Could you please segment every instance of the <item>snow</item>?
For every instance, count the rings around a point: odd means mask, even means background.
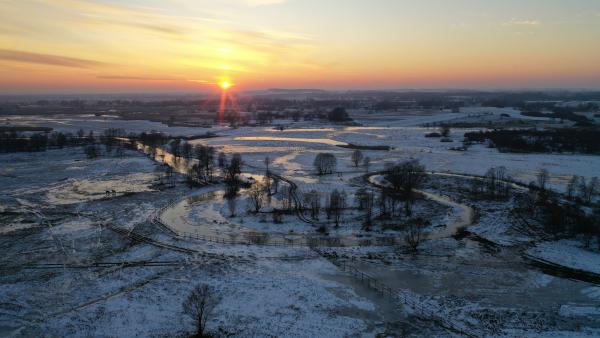
[[[162,123],[143,120],[125,120],[116,116],[104,115],[99,117],[94,115],[86,114],[79,114],[77,115],[55,115],[51,116],[39,115],[29,115],[25,116],[15,115],[5,115],[0,118],[0,124],[4,124],[9,121],[11,125],[20,126],[18,125],[45,127],[51,127],[55,131],[75,133],[82,128],[86,131],[93,130],[97,135],[109,128],[121,128],[129,132],[142,133],[140,132],[158,131],[181,136],[203,134],[207,131],[215,131],[220,128],[213,128],[209,129],[203,128],[177,127],[170,127]]]
[[[543,242],[530,249],[526,250],[528,255],[560,265],[579,270],[587,271],[600,274],[600,253],[590,251],[582,248],[580,242],[569,240],[560,240],[562,241],[547,242]]]
[[[590,287],[582,290],[581,292],[586,295],[591,299],[596,300],[600,300],[600,287]]]
[[[340,283],[319,278],[316,271],[324,269],[323,262],[315,261],[295,264],[279,263],[274,268],[270,263],[243,266],[227,272],[211,265],[191,267],[185,270],[175,269],[161,269],[138,280],[139,286],[123,295],[116,293],[120,288],[112,284],[105,295],[115,294],[102,301],[61,314],[55,320],[42,323],[46,334],[63,334],[76,337],[93,336],[168,336],[194,329],[191,321],[182,311],[181,304],[193,286],[200,283],[206,283],[212,287],[216,296],[220,301],[214,312],[214,319],[209,320],[208,330],[228,332],[235,337],[275,335],[279,337],[351,335],[362,332],[364,336],[369,336],[367,326],[362,320],[346,315],[334,315],[349,307],[357,312],[374,310],[373,304],[352,292],[345,291],[343,298],[334,291],[343,287]]]
[[[583,306],[577,305],[562,305],[559,311],[560,315],[567,317],[582,316],[591,316],[596,318],[600,317],[600,306],[596,305]]]
[[[468,185],[468,178],[433,176],[423,189],[430,199],[416,202],[414,213],[432,220],[429,239],[420,245],[418,254],[407,251],[405,245],[323,248],[329,260],[307,247],[277,247],[254,245],[234,245],[175,237],[153,222],[157,218],[181,231],[226,236],[250,233],[312,235],[316,228],[286,214],[283,225],[246,212],[247,195],[240,193],[237,217],[230,218],[219,186],[189,188],[179,181],[172,189],[156,185],[155,163],[138,152],[126,151],[124,157],[103,156],[89,161],[80,148],[67,148],[38,153],[0,154],[0,243],[3,265],[21,266],[0,275],[0,336],[138,336],[149,337],[184,336],[194,327],[180,306],[193,287],[201,282],[210,285],[220,300],[208,329],[233,337],[263,336],[296,337],[381,336],[403,334],[418,336],[453,336],[426,318],[417,319],[418,308],[409,308],[376,292],[331,262],[350,262],[426,309],[435,308],[442,318],[485,335],[513,337],[591,337],[600,335],[598,325],[600,289],[593,284],[547,275],[528,265],[521,257],[521,248],[535,239],[515,231],[509,216],[512,201],[473,201],[461,189]],[[191,142],[211,145],[228,154],[242,152],[247,174],[260,178],[264,171],[264,157],[271,157],[271,169],[295,181],[301,191],[346,190],[350,204],[366,170],[353,167],[349,158],[353,150],[339,147],[345,143],[392,146],[392,151],[362,151],[371,158],[371,172],[382,169],[385,163],[417,158],[430,170],[482,175],[490,166],[506,166],[510,176],[526,183],[543,167],[551,172],[551,188],[563,189],[570,175],[595,176],[600,168],[599,157],[574,154],[509,154],[477,145],[462,153],[447,149],[460,144],[465,129],[452,129],[452,145],[423,137],[432,130],[421,125],[451,120],[472,120],[474,114],[485,114],[480,121],[502,114],[529,121],[548,122],[542,119],[521,117],[519,110],[469,107],[457,114],[448,112],[373,113],[351,112],[365,126],[345,127],[316,121],[291,123],[291,128],[279,132],[271,127],[210,128],[221,136]],[[206,133],[204,128],[168,127],[159,123],[80,115],[76,116],[10,118],[11,122],[54,127],[59,130],[123,128],[129,131],[159,130],[179,136]],[[600,255],[573,241],[540,242],[526,253],[562,265],[600,273]],[[117,265],[106,268],[23,269],[24,264],[85,264],[93,262],[129,262],[133,261],[172,262],[163,266],[132,267]],[[311,164],[319,151],[335,153],[340,173],[317,178]],[[364,236],[358,212],[351,211],[339,229],[330,229],[330,236]],[[501,245],[497,247],[468,238],[454,238],[455,227],[439,227],[453,222],[467,227],[468,232]],[[107,225],[138,232],[155,243],[139,242],[113,232]],[[369,236],[403,236],[403,232],[375,228]],[[472,208],[482,213],[474,224],[470,224]]]

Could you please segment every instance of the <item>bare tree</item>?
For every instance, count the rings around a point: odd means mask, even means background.
[[[234,195],[226,197],[228,209],[230,213],[230,217],[235,217],[236,215],[236,203],[237,205],[236,196]]]
[[[392,192],[390,192],[389,197],[387,200],[387,209],[390,215],[393,217],[399,216],[396,211],[402,211],[400,210],[402,209],[398,208],[398,204],[400,204],[400,199],[399,199],[397,194],[395,194]]]
[[[492,167],[487,171],[484,178],[486,183],[485,185],[486,189],[486,191],[489,195],[494,196],[496,195],[497,181],[496,173],[495,168]]]
[[[388,193],[387,189],[382,189],[381,188],[379,197],[377,200],[379,207],[380,216],[383,218],[389,218],[390,216],[388,209],[388,199],[390,199],[391,198]]]
[[[425,181],[426,177],[425,168],[416,160],[411,161],[407,161],[394,166],[387,171],[386,178],[395,190],[401,194],[405,201],[405,210],[407,215],[411,215],[412,211],[411,207],[414,199],[414,190],[416,189]]]
[[[305,194],[304,193],[304,198],[305,206],[309,206],[311,213],[311,218],[315,220],[319,220],[319,214],[321,207],[321,197],[320,193],[315,190],[313,190]]]
[[[331,193],[329,197],[328,206],[329,214],[334,217],[335,226],[338,227],[341,222],[344,210],[346,208],[347,198],[346,193],[343,191],[339,192],[336,188]]]
[[[506,168],[502,166],[498,167],[492,167],[488,170],[484,176],[483,180],[483,184],[481,187],[486,193],[489,197],[496,198],[501,197],[505,197],[509,196],[510,186],[508,182],[509,177],[508,177]],[[477,185],[475,182],[475,188]]]
[[[352,153],[351,158],[352,162],[353,162],[355,167],[358,167],[361,163],[363,161],[364,157],[363,153],[359,150],[357,149]]]
[[[363,160],[363,165],[365,169],[366,172],[369,172],[370,164],[371,160],[370,157],[366,156]]]
[[[354,198],[356,206],[357,209],[362,211],[365,207],[365,195],[367,194],[367,190],[365,188],[361,188],[357,190],[354,196]]]
[[[424,225],[422,220],[419,219],[415,219],[410,221],[409,220],[407,232],[405,238],[406,243],[408,244],[411,249],[415,252],[417,251],[420,244],[425,238],[423,231],[423,227]]]
[[[210,318],[213,311],[219,301],[214,295],[210,287],[206,283],[195,287],[183,304],[184,313],[195,321],[196,329],[195,337],[202,338],[200,337],[205,337],[207,323]]]
[[[586,187],[585,190],[584,199],[587,203],[591,203],[591,202],[596,194],[597,195],[599,187],[599,182],[597,177],[593,177],[589,182]]]
[[[218,166],[220,169],[224,169],[226,167],[227,163],[227,159],[225,153],[221,152],[219,152],[218,157]]]
[[[283,186],[280,192],[282,196],[282,201],[283,209],[289,211],[287,212],[292,211],[294,207],[293,200],[293,191],[291,187],[287,185]]]
[[[265,199],[265,191],[263,187],[258,184],[254,184],[249,190],[249,199],[254,212],[254,213],[258,213],[262,207],[264,203]]]
[[[578,187],[580,178],[576,175],[574,175],[569,181],[567,185],[566,192],[567,198],[569,199],[573,199],[571,198],[575,197],[575,193]]]
[[[267,155],[264,160],[266,171],[266,175],[270,174],[269,173],[269,166],[271,162],[270,158]]]
[[[598,177],[592,177],[588,183],[584,177],[579,177],[573,184],[574,186],[577,185],[577,190],[578,190],[577,194],[580,198],[588,203],[592,202],[595,196],[598,195],[598,189],[600,189],[600,182],[598,181]],[[573,177],[572,181],[575,179]]]
[[[337,162],[335,155],[328,153],[319,153],[315,158],[314,162],[314,166],[318,174],[321,175],[332,174],[335,170]]]
[[[279,181],[280,181],[278,177],[274,176],[273,178],[272,176],[272,193],[275,194],[278,192],[279,185]]]
[[[173,140],[169,143],[170,152],[175,158],[176,161],[179,156],[180,156],[181,152],[181,146],[180,148],[181,143],[181,139],[178,138]]]
[[[267,193],[267,195],[270,199],[270,197],[273,193],[272,192],[272,185],[273,181],[270,174],[269,176],[268,172],[263,178],[263,185],[264,189]]]
[[[95,142],[95,138],[93,130],[90,130],[87,137],[87,142],[89,143],[93,143]]]
[[[577,195],[582,199],[584,200],[586,199],[587,191],[587,182],[585,177],[580,177],[578,181],[578,185],[577,189],[578,191]]]
[[[198,164],[193,164],[192,166],[187,169],[187,180],[189,185],[191,186],[200,181],[200,172]]]
[[[228,165],[224,168],[225,170],[225,181],[233,182],[238,180],[238,176],[241,172],[241,167],[243,163],[242,160],[241,155],[236,153],[232,157]]]
[[[187,141],[183,141],[181,145],[181,156],[187,159],[191,159],[192,155],[193,146],[189,143]]]
[[[509,176],[508,176],[506,167],[502,166],[498,166],[500,167],[496,167],[496,169],[497,185],[498,185],[496,190],[500,197],[506,197],[508,196],[510,191]]]
[[[541,191],[545,191],[546,190],[546,186],[549,178],[549,174],[547,170],[545,169],[541,169],[538,173],[536,177],[537,182],[537,186]]]
[[[364,211],[364,215],[363,228],[368,231],[371,229],[373,216],[373,211],[375,200],[374,194],[370,191],[366,191],[362,192],[358,198],[360,199],[359,204],[359,209]]]
[[[193,153],[198,162],[200,168],[199,175],[203,180],[208,181],[212,180],[213,176],[214,158],[215,151],[213,147],[202,145],[198,145],[193,148]]]

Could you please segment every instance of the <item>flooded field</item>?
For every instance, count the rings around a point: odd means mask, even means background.
[[[0,243],[7,251],[2,265],[11,271],[0,279],[0,291],[7,300],[1,307],[0,334],[7,336],[35,335],[41,332],[64,333],[67,321],[72,332],[80,330],[93,334],[104,329],[124,307],[138,309],[118,323],[122,327],[145,320],[151,310],[162,317],[144,332],[152,335],[181,327],[180,298],[198,279],[217,287],[224,300],[217,310],[220,326],[231,329],[245,324],[249,328],[240,335],[289,334],[279,323],[282,319],[296,329],[298,320],[313,320],[314,314],[336,317],[336,334],[372,336],[401,327],[436,336],[453,336],[456,330],[489,336],[525,336],[532,332],[577,332],[583,326],[590,332],[600,332],[597,284],[566,278],[532,265],[525,253],[535,240],[526,234],[516,232],[509,211],[514,199],[477,201],[467,193],[491,165],[503,164],[511,180],[508,184],[514,195],[527,193],[526,185],[543,165],[550,170],[549,186],[562,191],[572,172],[589,178],[600,165],[597,158],[579,155],[507,154],[478,145],[460,153],[449,149],[449,145],[422,136],[431,130],[418,125],[422,121],[434,121],[445,116],[416,114],[399,117],[382,126],[312,126],[303,122],[283,131],[262,127],[218,128],[216,137],[189,141],[193,145],[212,146],[229,160],[235,152],[244,158],[239,178],[248,185],[240,189],[233,208],[226,194],[227,183],[221,180],[225,168],[215,168],[216,182],[190,186],[187,176],[199,159],[172,156],[167,145],[151,147],[140,143],[120,156],[105,155],[95,159],[86,158],[82,148],[53,149],[44,153],[2,154],[6,164],[0,170],[2,224]],[[427,184],[418,190],[410,216],[405,213],[403,203],[382,206],[382,189],[388,185],[381,171],[390,163],[418,159],[427,169]],[[118,125],[119,120],[84,117],[39,120],[40,125],[62,125],[66,128]],[[388,145],[393,149],[363,151],[371,159],[368,169],[352,162],[353,150],[339,147],[352,143],[370,146]],[[58,303],[48,295],[37,298],[35,292],[22,300],[18,296],[41,287],[54,289],[66,301],[55,309],[34,310],[44,302]],[[261,212],[253,212],[252,186],[278,180],[277,190],[263,197]],[[317,175],[314,164],[315,155],[326,152],[336,156],[336,170],[330,175]],[[334,224],[330,194],[334,189],[343,192],[347,208],[339,226]],[[415,219],[424,220],[417,251],[410,250],[408,224]],[[374,213],[367,226],[364,210],[356,206],[360,193],[372,192]],[[321,195],[320,208],[315,215],[306,196],[315,192]],[[315,325],[308,336],[329,335],[329,326]],[[152,125],[162,131],[194,134],[199,131]],[[383,217],[384,207],[396,208],[391,217]],[[166,167],[174,168],[173,179],[166,180]],[[460,142],[461,132],[452,131],[452,142]],[[238,309],[239,297],[249,303],[248,308]],[[294,314],[271,317],[272,311]],[[452,321],[452,328],[436,323]]]

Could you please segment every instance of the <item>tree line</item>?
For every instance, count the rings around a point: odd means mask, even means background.
[[[497,147],[500,151],[521,152],[573,152],[595,154],[600,153],[600,130],[589,128],[561,128],[563,129],[543,130],[532,129],[526,130],[500,130],[471,132],[465,133],[465,139],[471,142],[476,142],[480,143],[489,142],[490,147]]]
[[[19,132],[15,130],[5,132],[0,132],[0,152],[4,153],[23,152],[40,152],[52,148],[62,148],[68,146],[78,146],[94,142],[95,138],[92,131],[87,135],[82,129],[76,134],[59,132],[45,133],[37,133]]]
[[[97,157],[100,153],[99,145],[104,145],[106,153],[110,153],[116,148],[118,153],[122,153],[122,146],[124,142],[117,139],[119,137],[123,137],[127,136],[124,130],[113,128],[105,129],[101,134],[96,134],[92,131],[86,132],[82,129],[78,130],[75,134],[68,132],[36,133],[18,132],[14,130],[7,132],[0,132],[0,153],[27,152],[42,152],[51,149],[61,149],[65,147],[83,146],[86,154],[90,157]]]

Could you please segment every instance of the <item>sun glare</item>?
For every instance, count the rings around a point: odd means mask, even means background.
[[[224,90],[226,90],[230,88],[231,87],[231,83],[227,81],[223,81],[220,83],[220,87]]]

